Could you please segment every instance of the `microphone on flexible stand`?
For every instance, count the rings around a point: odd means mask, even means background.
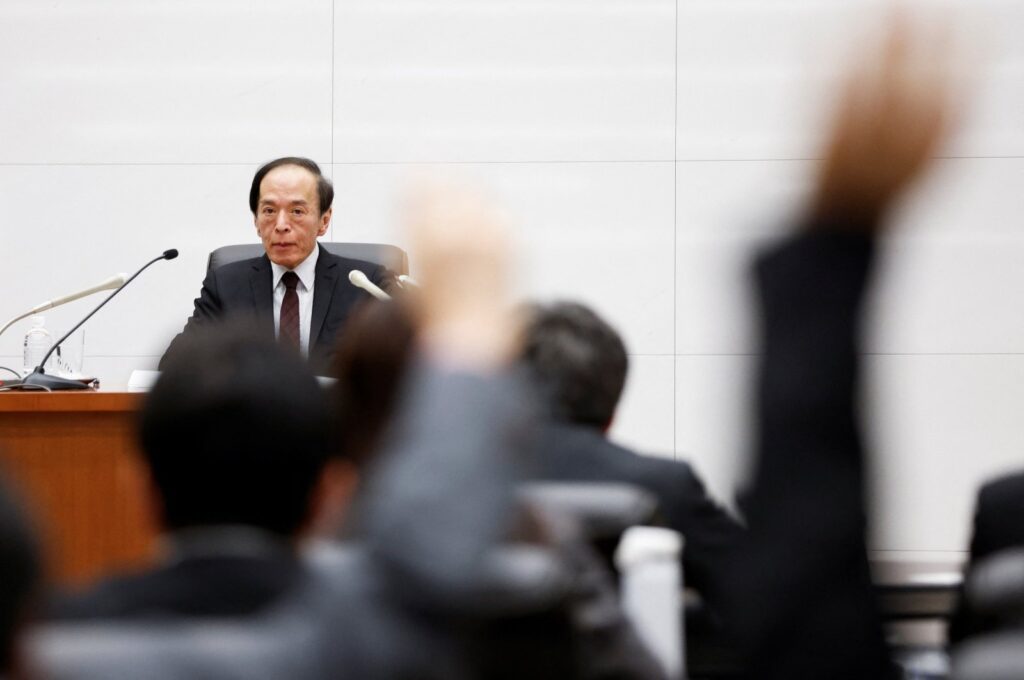
[[[350,282],[355,286],[367,292],[379,300],[390,300],[391,296],[375,284],[360,270],[356,269],[350,271],[348,277]]]
[[[170,249],[165,251],[159,256],[148,262],[117,288],[85,317],[74,326],[52,346],[31,374],[25,377],[21,384],[22,389],[26,386],[41,387],[52,391],[89,389],[87,385],[79,381],[59,377],[46,374],[44,368],[45,363],[59,346],[63,342],[115,296],[151,265],[160,260],[172,260],[178,256],[178,250]]]
[[[44,302],[21,314],[11,319],[0,328],[0,335],[16,322],[45,310],[51,309],[101,291],[114,289],[125,284],[128,278],[127,274],[121,273],[93,286],[75,293]]]

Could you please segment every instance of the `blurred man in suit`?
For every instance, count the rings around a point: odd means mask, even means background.
[[[16,680],[32,676],[27,672],[22,642],[24,630],[32,618],[32,605],[38,593],[42,572],[38,546],[26,518],[5,484],[0,482],[0,660],[0,677]]]
[[[759,258],[755,270],[762,320],[762,344],[756,397],[755,464],[752,488],[741,505],[749,526],[744,546],[730,570],[731,617],[747,654],[751,678],[817,678],[870,680],[897,676],[884,641],[870,574],[866,547],[865,458],[857,416],[860,316],[878,238],[899,198],[928,165],[944,133],[949,112],[942,46],[917,40],[902,21],[895,20],[878,52],[869,55],[847,79],[816,179],[815,191],[798,230]]]
[[[979,491],[977,496],[965,583],[978,562],[1005,549],[1024,546],[1024,523],[1019,521],[1024,514],[1024,472],[1019,472],[994,479],[984,484]],[[950,623],[949,632],[950,642],[958,642],[968,637],[996,630],[1003,623],[999,617],[978,613],[962,593]]]
[[[328,464],[330,433],[329,411],[322,389],[297,355],[285,351],[269,337],[254,337],[250,328],[221,326],[192,334],[184,339],[146,400],[140,419],[141,447],[157,520],[164,531],[168,549],[155,569],[112,579],[57,606],[57,616],[71,618],[119,618],[245,616],[265,609],[302,582],[305,571],[297,556],[297,539],[326,503],[320,484],[332,468]]]
[[[734,547],[743,530],[736,521],[708,495],[700,478],[686,462],[645,456],[614,443],[607,438],[627,376],[628,359],[625,347],[617,332],[588,307],[573,303],[558,303],[547,306],[535,305],[528,310],[520,365],[524,367],[543,396],[543,408],[549,417],[541,430],[535,463],[538,478],[565,481],[614,481],[632,483],[656,494],[665,523],[685,536],[684,571],[687,585],[696,588],[710,602],[716,601],[718,576],[730,549]]]
[[[249,202],[257,232],[264,246],[265,256],[227,264],[209,272],[184,331],[171,344],[165,356],[176,350],[180,338],[209,323],[239,316],[254,319],[261,334],[271,335],[307,356],[314,371],[322,374],[327,370],[336,337],[356,304],[369,298],[369,294],[349,283],[349,271],[359,270],[378,286],[390,290],[395,276],[383,267],[367,262],[337,256],[318,246],[317,239],[326,233],[332,216],[333,187],[315,162],[306,158],[286,157],[271,161],[258,169],[252,181]]]

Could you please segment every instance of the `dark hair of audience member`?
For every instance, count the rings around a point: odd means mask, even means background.
[[[340,456],[360,466],[371,458],[387,428],[396,407],[415,341],[415,327],[411,312],[403,303],[372,301],[360,307],[347,324],[338,344],[332,374],[336,377],[335,398],[336,449]]]
[[[290,165],[300,167],[308,171],[316,177],[319,207],[319,211],[321,215],[332,206],[334,194],[333,186],[330,180],[324,177],[318,164],[310,159],[301,157],[282,157],[266,163],[257,170],[252,181],[249,197],[249,205],[252,213],[256,215],[260,194],[260,186],[265,176],[271,171],[281,166]]]
[[[603,428],[610,424],[625,383],[628,366],[626,349],[618,333],[592,310],[582,304],[566,302],[528,306],[521,357],[521,363],[553,409],[552,416],[571,422]]]
[[[247,325],[210,328],[184,340],[186,344],[169,359],[141,412],[141,447],[162,503],[164,528],[175,529],[222,524],[249,525],[287,536],[295,534],[307,519],[311,495],[330,452],[331,423],[326,395],[298,354],[286,350]]]
[[[5,482],[0,478],[0,675],[7,677],[14,669],[16,658],[17,637],[30,617],[31,602],[39,586],[41,578],[41,563],[38,545],[28,520]]]

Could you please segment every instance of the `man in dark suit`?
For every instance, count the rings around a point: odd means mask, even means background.
[[[706,491],[700,478],[686,462],[640,455],[606,438],[625,383],[629,363],[625,347],[617,332],[587,307],[572,302],[533,307],[528,315],[521,361],[544,398],[543,402],[550,417],[540,433],[535,462],[537,475],[544,479],[568,481],[615,481],[635,484],[656,495],[665,524],[685,535],[684,572],[687,585],[696,588],[711,605],[715,602],[717,577],[726,556],[744,530]]]
[[[42,567],[38,544],[24,513],[4,480],[0,480],[0,585],[0,645],[0,677],[14,680],[33,676],[31,664],[27,664],[23,641],[26,626],[35,619],[34,604],[42,577]]]
[[[976,503],[966,580],[975,564],[987,557],[1005,549],[1024,546],[1024,524],[1019,520],[1024,514],[1024,472],[1017,472],[987,482],[979,490]],[[997,629],[1002,622],[997,616],[979,614],[962,595],[950,623],[949,634],[950,642],[958,642],[968,637]]]
[[[307,356],[314,372],[324,374],[328,367],[336,338],[354,306],[370,297],[367,293],[351,284],[348,279],[349,271],[360,270],[373,283],[388,291],[395,277],[383,267],[372,263],[337,256],[318,246],[317,238],[327,233],[332,213],[333,187],[315,162],[305,158],[285,157],[266,163],[254,175],[249,200],[256,228],[265,249],[265,256],[227,264],[210,272],[204,282],[193,313],[184,330],[171,344],[165,356],[175,351],[179,339],[201,326],[235,317],[252,318],[261,334],[272,335]]]
[[[307,571],[297,556],[297,538],[322,507],[321,484],[334,463],[329,463],[329,410],[322,390],[298,356],[287,352],[270,338],[254,338],[250,328],[220,326],[192,333],[183,340],[145,401],[140,423],[141,447],[154,509],[169,549],[154,569],[113,578],[84,593],[56,604],[54,613],[58,618],[127,619],[224,616],[243,617],[261,612],[303,583]]]

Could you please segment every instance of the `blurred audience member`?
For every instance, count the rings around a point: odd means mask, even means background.
[[[297,557],[296,542],[325,502],[318,489],[326,470],[330,444],[329,411],[323,391],[298,355],[285,351],[271,339],[252,335],[247,327],[199,332],[184,339],[147,398],[140,418],[140,439],[155,511],[166,538],[166,551],[157,567],[144,572],[116,577],[57,605],[56,616],[71,618],[171,617],[180,616],[244,616],[264,609],[301,581],[304,570]]]
[[[1024,546],[1024,524],[1018,520],[1024,515],[1024,471],[994,479],[984,484],[978,492],[973,523],[973,531],[970,546],[969,559],[965,575],[965,583],[969,578],[974,566],[986,557],[1009,548]],[[955,643],[972,636],[993,631],[1000,627],[1001,622],[998,618],[976,612],[962,592],[949,626],[949,641]]]
[[[757,392],[756,465],[751,492],[742,505],[748,524],[748,542],[732,570],[730,596],[734,598],[734,621],[748,655],[751,678],[875,679],[895,676],[884,640],[871,581],[865,542],[865,459],[857,417],[859,321],[877,241],[896,202],[927,166],[946,128],[948,94],[940,45],[920,42],[897,20],[887,34],[885,46],[849,78],[836,115],[808,214],[795,234],[763,255],[754,268],[762,315],[762,345]]]
[[[686,584],[699,590],[711,603],[716,599],[717,580],[727,555],[743,531],[740,525],[708,495],[697,473],[686,462],[640,455],[606,438],[627,378],[628,362],[626,349],[618,333],[594,312],[581,304],[558,303],[547,306],[534,305],[528,311],[520,362],[542,395],[542,407],[549,417],[541,429],[534,458],[535,474],[542,479],[565,481],[616,481],[634,484],[655,493],[666,525],[685,536],[684,573]]]
[[[39,550],[28,521],[4,482],[0,481],[0,677],[16,680],[27,676],[26,664],[21,644],[22,635],[26,626],[32,618],[32,608],[42,577]]]
[[[336,350],[332,374],[338,379],[334,389],[336,421],[338,430],[337,447],[340,456],[360,466],[370,460],[395,412],[407,369],[415,348],[415,330],[413,316],[404,301],[384,302],[374,301],[361,306],[349,321]]]

